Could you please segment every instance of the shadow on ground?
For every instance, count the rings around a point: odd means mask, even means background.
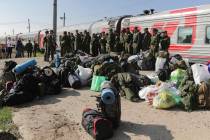
[[[138,137],[138,135],[140,140],[140,136],[145,136],[150,138],[150,140],[172,140],[173,138],[170,131],[164,126],[162,125],[155,125],[151,124],[145,125],[144,123],[144,125],[128,122],[122,122],[120,127],[115,131],[115,134],[112,140],[118,140],[118,138],[120,138],[119,140],[132,140],[132,138],[128,135],[133,135]]]
[[[16,106],[17,108],[30,107],[36,105],[46,105],[55,104],[61,102],[61,100],[59,99],[64,98],[71,96],[80,96],[80,92],[76,91],[72,89],[62,89],[62,92],[60,94],[56,95],[49,95],[42,97],[38,99],[36,99],[32,102],[17,106]]]

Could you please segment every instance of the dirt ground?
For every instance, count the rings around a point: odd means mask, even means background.
[[[84,108],[96,108],[95,98],[89,96],[98,94],[100,93],[95,93],[88,90],[90,88],[85,88],[80,90],[64,89],[60,95],[52,96],[48,96],[38,100],[38,99],[31,103],[16,107],[14,113],[14,122],[19,128],[20,133],[25,140],[93,140],[84,130],[81,125],[81,115]],[[189,113],[179,109],[165,110],[157,110],[148,105],[144,102],[136,103],[132,103],[122,98],[122,120],[120,128],[116,130],[114,136],[111,140],[184,140],[209,140],[210,124],[210,111],[196,111]],[[40,65],[46,65],[39,57],[38,61]],[[26,59],[16,59],[17,62],[21,62]],[[3,59],[0,63],[1,68],[3,65]]]

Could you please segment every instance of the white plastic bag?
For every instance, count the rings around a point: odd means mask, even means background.
[[[158,57],[156,61],[155,70],[157,73],[161,68],[162,70],[166,62],[166,58],[164,58]]]
[[[154,92],[158,90],[157,89],[155,85],[151,85],[151,86],[146,87],[140,90],[139,93],[139,97],[142,99],[146,100],[147,98],[148,93]]]
[[[133,55],[128,58],[128,63],[137,62],[138,60],[142,60],[143,59],[143,55]]]
[[[207,66],[203,64],[195,64],[191,66],[193,74],[193,77],[196,84],[200,84],[202,81],[207,82],[208,82],[208,81],[210,78],[210,73],[208,71],[208,66]]]
[[[92,74],[92,70],[89,68],[85,68],[81,66],[78,65],[78,69],[77,70],[78,76],[79,76],[81,80],[87,80],[91,78]]]

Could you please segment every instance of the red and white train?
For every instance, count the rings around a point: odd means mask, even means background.
[[[145,27],[150,29],[155,28],[159,29],[159,31],[166,30],[171,38],[171,45],[169,50],[171,54],[181,54],[185,58],[189,58],[190,62],[206,62],[210,60],[210,5],[203,5],[201,6],[192,7],[186,8],[166,11],[158,13],[144,15],[134,16],[124,16],[113,18],[108,18],[91,23],[82,24],[74,25],[58,29],[58,36],[63,34],[63,31],[73,32],[77,29],[81,32],[85,30],[89,31],[91,34],[94,33],[107,32],[111,28],[119,32],[124,28],[130,28],[132,31],[136,26],[141,32]],[[33,34],[22,34],[18,36],[26,40],[31,39],[37,41],[40,45],[40,47],[44,47],[42,46],[44,35],[44,31],[40,31]]]

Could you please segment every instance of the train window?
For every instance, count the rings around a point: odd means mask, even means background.
[[[206,38],[205,42],[206,44],[210,44],[210,26],[206,28]]]
[[[178,32],[178,43],[191,44],[192,42],[192,35],[193,31],[192,27],[179,27]]]

